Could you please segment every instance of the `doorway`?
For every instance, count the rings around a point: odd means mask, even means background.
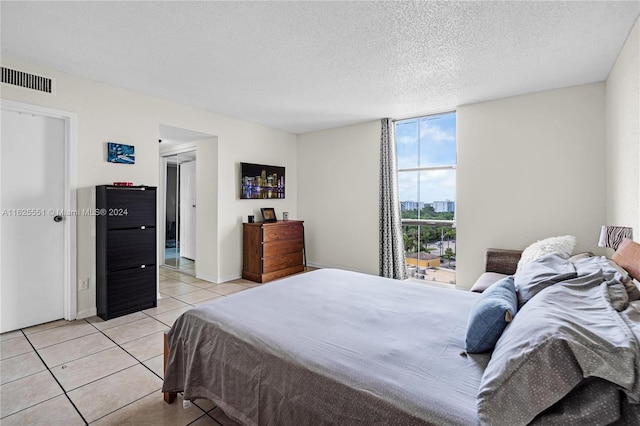
[[[75,190],[75,162],[76,114],[9,101],[2,101],[1,130],[1,220],[0,274],[1,310],[0,333],[39,324],[63,318],[69,320],[76,318],[75,256],[76,205]]]
[[[175,154],[164,156],[165,166],[165,192],[164,196],[165,202],[165,233],[164,265],[195,276],[196,260],[196,210],[197,206],[196,193],[196,165],[197,155],[196,150],[192,150]]]

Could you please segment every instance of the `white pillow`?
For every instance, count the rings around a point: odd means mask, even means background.
[[[522,268],[525,265],[540,257],[550,253],[557,253],[567,260],[571,255],[576,244],[576,237],[571,235],[552,237],[538,241],[530,245],[524,250],[518,263],[516,272]]]

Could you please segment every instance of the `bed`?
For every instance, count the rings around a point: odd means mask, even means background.
[[[469,312],[484,295],[332,269],[323,269],[294,276],[204,304],[181,315],[166,336],[164,393],[168,403],[181,391],[185,400],[206,399],[218,404],[228,416],[245,425],[384,425],[567,424],[601,423],[640,424],[640,308],[626,302],[611,269],[604,273],[601,266],[585,261],[573,277],[540,292],[521,309],[506,329],[492,352],[471,354],[464,351]],[[596,344],[597,349],[581,347],[580,338]]]

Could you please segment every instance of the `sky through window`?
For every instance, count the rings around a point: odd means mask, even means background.
[[[396,123],[396,142],[399,174],[398,172],[400,201],[412,201],[424,203],[431,203],[438,201],[455,201],[455,169],[425,170],[415,170],[407,171],[402,169],[410,169],[427,168],[435,166],[456,166],[456,114],[450,113],[398,121]]]

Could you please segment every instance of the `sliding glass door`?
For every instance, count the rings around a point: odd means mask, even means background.
[[[196,150],[165,156],[165,242],[164,265],[191,274],[195,275],[195,263],[196,259],[195,242],[196,225],[195,216],[196,205]]]

